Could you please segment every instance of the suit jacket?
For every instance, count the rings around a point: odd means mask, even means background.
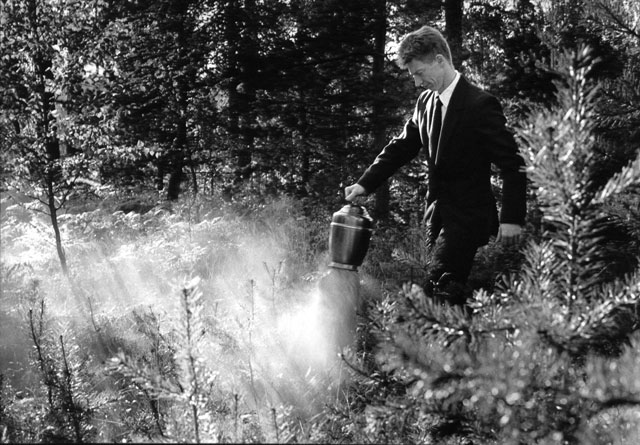
[[[435,238],[442,228],[461,231],[479,246],[486,244],[491,236],[497,234],[498,220],[503,223],[524,224],[526,209],[526,175],[523,168],[524,162],[518,151],[513,135],[506,129],[506,121],[499,100],[461,78],[453,91],[442,126],[439,144],[432,142],[428,162],[428,190],[425,216],[429,231]],[[368,192],[373,191],[397,170],[416,156],[422,148],[430,150],[429,136],[435,92],[426,89],[419,97],[412,117],[406,122],[403,132],[388,143],[357,182]],[[501,212],[499,218],[490,180],[492,163],[499,168],[503,183]]]

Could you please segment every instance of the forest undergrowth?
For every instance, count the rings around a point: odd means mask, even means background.
[[[68,214],[63,223],[72,273],[68,279],[61,274],[40,217],[15,205],[3,209],[2,252],[1,370],[0,426],[3,442],[117,441],[218,442],[488,443],[565,443],[568,428],[585,443],[634,443],[640,433],[639,338],[636,334],[615,358],[581,357],[553,345],[572,333],[579,348],[580,322],[586,330],[589,320],[571,318],[569,326],[559,322],[563,310],[548,300],[480,291],[473,301],[480,315],[471,322],[459,312],[431,306],[418,286],[384,283],[372,276],[387,247],[377,238],[359,276],[362,303],[357,337],[345,350],[339,350],[322,324],[321,308],[331,313],[317,286],[327,271],[326,237],[330,215],[307,218],[294,202],[287,199],[240,209],[225,209],[200,201],[197,213],[192,202],[140,214],[102,209]],[[417,268],[420,262],[411,253],[421,241],[418,237],[395,245],[392,255],[398,263]],[[501,253],[496,245],[486,249],[480,262],[490,266]],[[526,326],[515,326],[524,311],[531,315]],[[556,330],[543,333],[543,314]],[[542,245],[535,253],[541,258],[548,254]],[[544,285],[544,276],[538,275],[537,285]]]

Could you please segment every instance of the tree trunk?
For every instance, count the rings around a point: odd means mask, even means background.
[[[183,110],[182,115],[178,123],[175,145],[172,149],[171,155],[171,171],[168,183],[167,192],[167,200],[174,201],[178,199],[181,191],[181,183],[183,179],[183,168],[185,153],[187,145],[187,128],[186,115]],[[183,98],[181,98],[180,102],[186,102],[186,91]],[[186,109],[186,103],[181,103],[179,107]]]
[[[459,71],[460,70],[462,61],[462,31],[463,9],[463,0],[445,0],[444,4],[445,20],[445,34],[451,50],[453,63]]]
[[[385,68],[384,70],[387,21],[386,0],[375,0],[375,19],[374,49],[372,70],[373,90],[374,99],[373,104],[372,122],[373,130],[373,143],[376,153],[380,153],[386,142],[386,137],[387,129],[383,118],[384,110],[383,98],[384,92],[384,82]],[[390,194],[389,191],[389,182],[385,181],[376,191],[375,210],[375,214],[378,219],[384,219],[388,217],[389,213]]]
[[[300,183],[296,185],[296,192],[301,196],[307,196],[311,185],[312,172],[311,171],[311,153],[310,146],[307,140],[308,135],[309,125],[306,106],[307,100],[304,88],[298,87],[298,98],[300,105],[297,110],[298,116],[298,120],[297,124],[298,130],[298,138],[297,145],[300,149],[293,151],[292,156],[295,165],[299,161],[299,165]],[[292,170],[292,183],[294,173]]]
[[[253,127],[254,114],[251,105],[255,102],[256,94],[254,86],[254,79],[257,55],[257,46],[256,27],[252,19],[255,8],[255,0],[245,0],[243,8],[241,3],[236,1],[228,1],[225,10],[225,34],[228,47],[227,57],[229,84],[228,94],[229,100],[229,131],[234,136],[238,136],[238,140],[231,152],[236,165],[234,179],[234,183],[238,184],[250,177],[252,154],[255,139]]]
[[[197,172],[195,167],[191,161],[189,164],[189,171],[190,169],[192,183],[194,199],[198,194],[199,192],[199,187],[198,183]]]
[[[167,189],[167,200],[172,201],[178,200],[181,192],[181,183],[183,179],[182,163],[178,160],[175,161],[172,167],[172,171],[169,177]]]
[[[176,125],[176,134],[170,156],[170,175],[167,188],[167,199],[172,202],[179,198],[181,191],[181,184],[185,175],[183,171],[185,160],[188,156],[187,152],[189,147],[188,140],[189,95],[190,83],[193,74],[189,67],[190,62],[189,53],[189,37],[192,31],[192,26],[189,22],[188,13],[188,4],[176,2],[175,16],[174,20],[178,21],[180,25],[177,29],[177,41],[180,64],[173,67],[176,71],[177,91],[176,104],[179,115]]]
[[[240,74],[243,87],[241,91],[242,103],[240,125],[240,131],[242,144],[238,153],[238,165],[242,175],[242,179],[248,179],[251,175],[251,169],[252,153],[254,149],[255,135],[254,124],[255,126],[255,113],[253,110],[253,105],[256,101],[255,76],[255,70],[257,66],[258,52],[258,47],[257,24],[255,18],[256,4],[255,0],[244,0],[244,22],[243,39],[240,54],[244,54],[240,59]]]
[[[37,48],[33,56],[33,60],[37,74],[37,82],[34,87],[36,95],[39,96],[40,107],[37,114],[36,131],[37,139],[44,146],[46,162],[41,176],[43,183],[45,196],[51,222],[54,232],[57,252],[63,273],[68,276],[68,268],[66,256],[63,247],[57,217],[57,210],[55,192],[55,185],[61,178],[62,173],[58,163],[60,156],[60,144],[57,138],[56,125],[54,114],[54,107],[53,94],[47,90],[47,83],[53,79],[52,66],[52,61],[42,53],[41,49]],[[31,30],[36,38],[40,38],[38,10],[38,5],[35,0],[31,0],[27,5]]]
[[[54,180],[49,172],[47,175],[47,204],[52,227],[54,231],[57,252],[62,271],[66,277],[69,273],[66,256],[62,243],[61,235],[57,218],[57,210],[53,188]]]

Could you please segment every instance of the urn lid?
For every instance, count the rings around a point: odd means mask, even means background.
[[[373,222],[373,218],[369,214],[367,210],[362,206],[349,203],[333,214],[333,222],[351,225],[358,227],[370,228]]]

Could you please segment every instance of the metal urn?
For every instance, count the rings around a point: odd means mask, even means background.
[[[356,270],[362,263],[367,252],[372,232],[373,220],[364,207],[352,204],[348,204],[333,214],[331,225],[329,243],[329,248],[331,259],[329,266],[334,268],[352,270]]]

